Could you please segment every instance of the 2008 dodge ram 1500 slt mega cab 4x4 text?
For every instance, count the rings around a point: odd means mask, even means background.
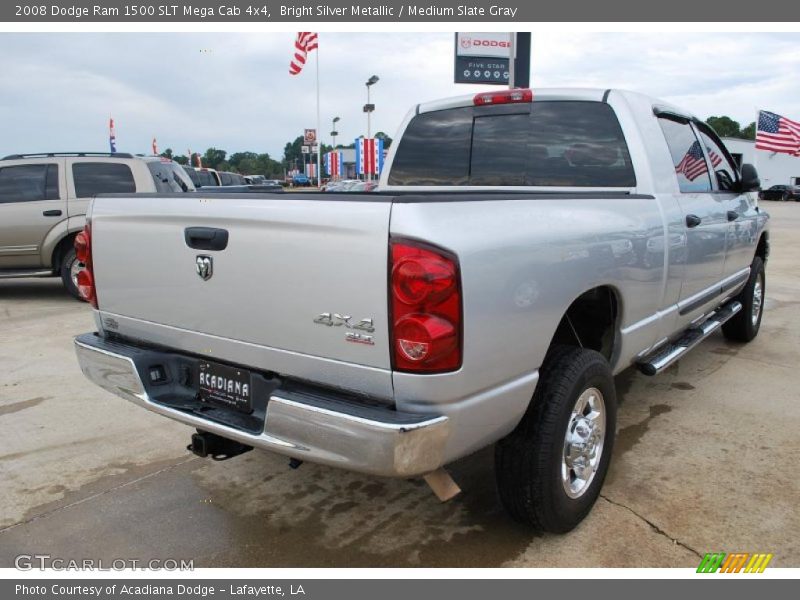
[[[634,365],[650,376],[663,370],[720,327],[731,340],[747,342],[757,334],[762,316],[768,248],[767,216],[757,205],[758,176],[751,165],[737,166],[715,132],[689,113],[643,95],[613,90],[529,90],[516,89],[421,104],[408,113],[375,193],[229,195],[223,199],[192,194],[99,197],[94,200],[85,232],[75,241],[85,269],[80,292],[94,305],[97,331],[76,338],[78,361],[89,380],[141,406],[196,428],[191,447],[196,453],[230,457],[256,446],[292,457],[382,476],[424,476],[442,496],[452,482],[442,467],[495,442],[497,483],[501,500],[512,516],[545,531],[568,532],[586,515],[597,498],[611,458],[617,407],[613,375]]]

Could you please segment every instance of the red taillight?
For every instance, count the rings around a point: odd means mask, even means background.
[[[77,282],[78,292],[81,298],[91,304],[94,308],[98,308],[97,297],[93,273],[91,237],[91,222],[87,220],[84,230],[76,235],[74,242],[77,260],[84,264],[84,269],[79,272],[77,276]]]
[[[395,370],[410,372],[441,372],[459,369],[462,358],[462,314],[459,271],[456,258],[450,254],[424,244],[405,240],[392,240],[390,248],[391,256],[390,290],[393,356]]]

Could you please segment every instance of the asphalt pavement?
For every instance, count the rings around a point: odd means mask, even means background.
[[[18,554],[46,554],[67,559],[193,559],[195,567],[361,567],[382,566],[695,567],[707,551],[774,553],[771,566],[800,566],[800,480],[796,464],[800,451],[800,320],[797,315],[800,292],[800,203],[764,202],[772,217],[772,251],[767,270],[767,298],[761,333],[750,345],[733,344],[717,333],[664,374],[652,379],[630,370],[617,377],[620,402],[615,456],[600,499],[587,520],[569,535],[538,535],[511,521],[502,510],[494,490],[491,448],[454,464],[451,472],[464,491],[456,500],[441,504],[422,481],[387,480],[306,464],[294,471],[283,457],[256,451],[223,463],[194,457],[186,449],[192,429],[136,407],[86,381],[76,363],[71,338],[94,329],[89,307],[68,297],[57,279],[0,280],[0,567],[12,566]]]

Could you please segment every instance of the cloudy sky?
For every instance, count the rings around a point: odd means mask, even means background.
[[[0,34],[0,55],[4,58],[0,76],[0,155],[22,152],[65,150],[106,150],[108,114],[114,115],[119,151],[149,152],[151,137],[156,136],[161,150],[170,147],[181,153],[213,146],[230,152],[250,150],[281,157],[284,144],[316,124],[314,69],[292,78],[286,72],[295,33],[283,33],[153,34],[131,33]],[[702,117],[726,114],[745,124],[753,120],[757,108],[764,108],[800,120],[800,34],[681,33],[557,33],[533,35],[532,86],[618,87],[645,92],[682,106]],[[453,33],[321,33],[322,138],[327,143],[331,117],[340,116],[340,143],[366,133],[364,81],[374,73],[381,77],[373,89],[373,130],[393,134],[408,109],[416,102],[472,92],[483,88],[453,84]]]

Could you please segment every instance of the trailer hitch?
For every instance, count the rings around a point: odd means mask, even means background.
[[[219,461],[226,460],[250,451],[253,447],[241,443],[212,433],[197,430],[197,433],[193,434],[191,438],[191,444],[186,448],[196,455],[203,458],[210,457],[214,460]]]

